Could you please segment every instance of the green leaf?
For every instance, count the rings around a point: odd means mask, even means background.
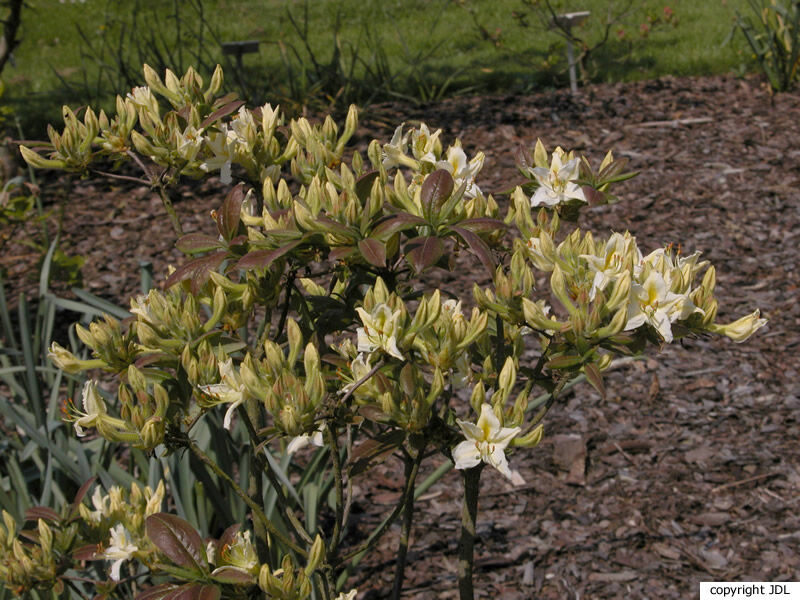
[[[209,569],[202,540],[197,532],[189,523],[174,515],[167,513],[157,513],[148,517],[145,524],[147,536],[159,549],[164,554],[178,566],[200,573],[206,573]]]
[[[381,242],[372,238],[367,238],[359,241],[358,243],[358,247],[365,259],[371,264],[381,268],[386,266],[386,246]]]
[[[434,264],[441,258],[444,253],[444,246],[442,242],[439,238],[430,236],[423,236],[412,239],[406,244],[405,249],[406,259],[412,267],[418,273]]]

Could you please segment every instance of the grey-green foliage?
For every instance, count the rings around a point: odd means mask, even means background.
[[[738,30],[742,32],[754,54],[760,68],[767,78],[773,91],[785,91],[793,87],[798,77],[798,66],[800,62],[800,4],[793,0],[749,0],[750,14],[744,15],[738,11],[736,21],[731,36]]]

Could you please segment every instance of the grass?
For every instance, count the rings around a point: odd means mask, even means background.
[[[262,42],[259,54],[244,56],[245,73],[238,79],[229,68],[227,77],[232,87],[244,79],[243,91],[254,100],[275,99],[301,104],[317,97],[323,104],[338,94],[342,101],[403,97],[426,102],[452,93],[474,91],[527,91],[566,84],[563,40],[532,18],[530,28],[519,27],[511,13],[523,6],[521,0],[359,0],[287,0],[203,0],[204,20],[217,36],[205,36],[204,51],[209,64],[223,61],[219,41],[256,39]],[[119,54],[133,67],[143,55],[129,43],[120,47],[116,41],[131,21],[132,3],[119,0],[87,0],[83,3],[36,0],[23,14],[22,43],[3,75],[8,103],[29,123],[59,119],[61,102],[76,105],[88,102],[108,104],[109,91],[124,92],[114,58]],[[745,0],[646,0],[634,3],[635,9],[613,32],[611,42],[594,54],[588,68],[594,81],[627,81],[669,75],[683,76],[719,74],[742,70],[744,41],[722,46],[733,25],[734,9],[745,11]],[[172,0],[136,0],[140,31],[158,30],[174,41],[175,9]],[[593,14],[579,34],[591,42],[598,37],[605,12],[622,3],[605,0],[555,1],[559,11],[590,10]],[[644,40],[638,28],[650,15],[659,16],[668,4],[680,22],[675,26],[658,27]],[[174,0],[178,4],[183,38],[189,41],[200,20],[190,2]],[[86,43],[97,44],[105,38],[112,48],[91,57]],[[481,39],[474,20],[501,41],[500,47]],[[194,61],[186,56],[163,60],[178,70]],[[337,30],[341,60],[331,63]],[[622,42],[617,38],[620,28],[625,32]],[[308,24],[308,34],[296,32]],[[79,36],[79,25],[87,38]]]

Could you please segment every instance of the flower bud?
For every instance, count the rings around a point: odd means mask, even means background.
[[[219,92],[222,87],[224,78],[221,66],[218,63],[213,73],[207,89],[204,95],[205,102],[210,102],[213,97]]]
[[[62,160],[57,160],[45,159],[35,152],[24,146],[20,146],[20,151],[25,161],[33,168],[46,169],[62,169],[66,167],[66,162]]]
[[[538,445],[541,441],[543,437],[543,424],[540,424],[527,434],[523,436],[518,436],[513,439],[511,443],[512,446],[519,447],[532,448]]]
[[[711,324],[708,328],[709,331],[727,336],[735,342],[740,343],[744,341],[767,323],[767,319],[760,318],[760,312],[757,308],[754,312],[731,323],[726,325]]]
[[[304,570],[304,574],[309,577],[312,575],[322,560],[324,560],[325,552],[325,546],[322,537],[318,534],[315,539],[308,556],[308,562]]]

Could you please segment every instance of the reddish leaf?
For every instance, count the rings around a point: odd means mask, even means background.
[[[326,216],[322,215],[316,218],[317,222],[325,225],[329,229],[333,232],[338,233],[349,236],[353,236],[353,230],[345,225]]]
[[[72,514],[78,511],[78,507],[82,502],[92,484],[95,480],[97,478],[93,476],[88,479],[81,487],[78,491],[71,505],[70,512]]]
[[[429,216],[434,213],[451,194],[454,187],[454,181],[450,173],[442,169],[439,169],[430,174],[425,180],[422,186],[421,193],[421,203],[425,214]]]
[[[366,260],[371,264],[377,267],[384,267],[386,263],[386,249],[385,245],[377,240],[370,238],[359,240],[358,245],[359,249]]]
[[[189,523],[174,515],[167,513],[157,513],[148,517],[145,524],[147,536],[159,549],[163,553],[178,566],[195,571],[206,572],[208,568],[204,545],[198,533]]]
[[[355,188],[356,194],[363,205],[370,195],[374,182],[379,177],[379,171],[371,171],[361,176],[355,183]]]
[[[201,128],[207,127],[215,121],[232,113],[238,110],[245,102],[241,100],[237,100],[226,104],[207,117],[201,124]]]
[[[219,600],[221,597],[221,591],[218,586],[211,584],[192,583],[181,586],[162,598],[165,600]]]
[[[218,238],[206,234],[198,233],[194,233],[185,235],[178,240],[175,245],[177,249],[186,254],[193,254],[223,248],[224,246]]]
[[[440,238],[429,236],[415,238],[411,240],[406,244],[405,249],[406,258],[410,265],[419,273],[434,264],[441,258],[444,253],[444,246]]]
[[[594,363],[589,363],[584,366],[584,372],[588,381],[600,394],[602,399],[605,399],[606,395],[602,374]]]
[[[628,157],[623,157],[614,160],[603,168],[598,174],[598,178],[604,181],[608,180],[622,173],[629,161]]]
[[[525,148],[519,147],[514,154],[516,165],[521,168],[533,168],[536,166],[532,161],[532,156]]]
[[[164,600],[165,597],[180,587],[183,587],[172,583],[166,583],[160,585],[144,589],[135,596],[135,600]]]
[[[229,192],[224,201],[221,209],[217,214],[217,225],[219,232],[226,241],[231,240],[239,229],[241,206],[245,196],[243,184],[240,183]]]
[[[582,186],[582,190],[589,206],[593,206],[605,204],[605,195],[601,192],[597,190],[590,186]]]
[[[372,229],[372,236],[379,238],[387,238],[397,232],[409,229],[418,225],[423,225],[427,222],[420,217],[407,213],[401,212],[381,218]]]
[[[207,281],[210,271],[217,269],[227,256],[227,251],[221,250],[203,257],[191,260],[176,270],[167,280],[165,284],[167,288],[177,283],[187,279],[191,279],[191,289],[194,294],[198,293],[202,285]]]
[[[214,570],[210,576],[215,580],[224,583],[238,585],[243,585],[254,584],[256,581],[254,576],[246,571],[233,566],[223,566]]]
[[[245,245],[248,240],[248,236],[243,234],[237,236],[230,240],[228,242],[229,247],[240,245]]]
[[[354,448],[351,460],[352,465],[350,469],[351,476],[355,476],[380,463],[389,458],[405,439],[405,432],[395,430],[374,439],[369,439]]]
[[[99,560],[103,557],[98,556],[100,549],[98,544],[88,544],[75,549],[72,553],[72,558],[79,561],[94,560]]]
[[[331,249],[329,253],[329,258],[332,260],[342,260],[352,255],[356,252],[356,248],[352,246],[342,246]]]
[[[38,521],[38,519],[55,523],[59,523],[61,520],[61,515],[49,507],[41,506],[34,506],[25,511],[25,521]]]
[[[246,270],[266,268],[275,260],[289,252],[300,244],[302,240],[296,240],[285,245],[275,249],[268,249],[251,251],[241,258],[236,265],[237,268]]]
[[[453,227],[452,230],[458,234],[462,238],[469,248],[471,252],[475,254],[488,271],[493,274],[496,266],[492,257],[491,251],[486,243],[475,233],[463,227]]]
[[[578,356],[563,355],[552,359],[545,364],[546,368],[551,370],[564,369],[578,365],[582,362],[582,358]]]
[[[218,541],[220,546],[229,545],[233,543],[235,539],[236,534],[240,528],[240,524],[237,523],[230,526],[224,531],[222,535]]]
[[[489,218],[473,218],[464,220],[458,223],[459,226],[474,232],[493,232],[506,229],[507,225],[502,220]]]

